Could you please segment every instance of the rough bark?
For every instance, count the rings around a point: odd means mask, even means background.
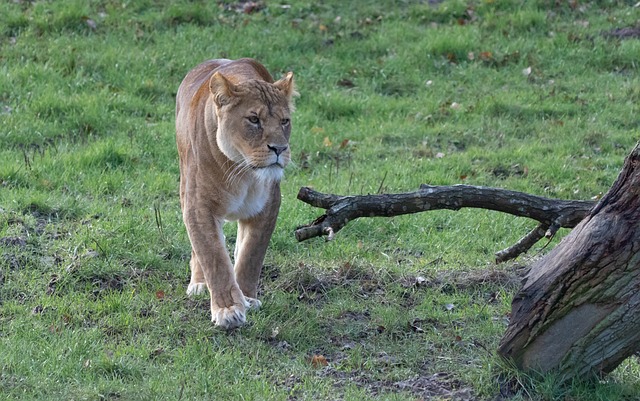
[[[508,213],[513,215],[537,220],[540,224],[513,246],[497,253],[495,259],[499,262],[513,258],[525,252],[541,238],[553,236],[560,227],[573,228],[584,218],[595,203],[590,201],[583,201],[551,199],[519,192],[502,189],[467,185],[441,186],[422,185],[418,191],[408,193],[354,196],[340,196],[318,192],[306,187],[300,189],[298,199],[313,206],[326,209],[326,213],[310,224],[296,229],[295,236],[299,242],[318,236],[326,236],[330,239],[349,222],[361,217],[387,217],[439,209],[458,210],[465,207],[486,209]]]
[[[613,371],[624,359],[640,350],[640,143],[626,159],[622,171],[612,187],[582,222],[547,255],[532,265],[523,287],[513,300],[510,324],[502,340],[498,351],[501,356],[513,362],[520,370],[542,372],[556,371],[565,380],[594,374],[599,375]]]

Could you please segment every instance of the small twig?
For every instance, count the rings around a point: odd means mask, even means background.
[[[352,182],[354,177],[354,173],[352,170],[349,177],[348,185],[347,187],[349,191],[351,188]]]
[[[106,256],[106,253],[100,244],[97,240],[98,239],[93,238],[93,242],[94,242],[96,246],[103,256]]]
[[[378,194],[382,194],[383,190],[383,186],[388,173],[386,170],[385,173],[382,179],[379,187],[377,192]]]
[[[477,339],[474,339],[470,342],[474,345],[479,347],[485,351],[490,357],[493,357],[495,354],[494,350],[489,348]]]
[[[505,249],[495,253],[496,259],[496,263],[501,263],[513,259],[523,253],[525,253],[536,243],[545,236],[545,233],[549,226],[542,223],[522,238],[515,244]]]
[[[158,201],[154,202],[154,208],[156,225],[159,231],[160,235],[163,240],[166,239],[163,228],[163,224],[161,215],[161,211],[158,202],[156,202]]]
[[[29,156],[25,148],[23,146],[22,150],[25,164],[25,166],[29,171],[31,168],[31,163],[29,159]]]
[[[546,237],[545,235],[545,238],[548,238],[547,242],[540,248],[539,252],[541,252],[548,247],[548,245],[552,242],[553,238],[553,236],[551,237]]]

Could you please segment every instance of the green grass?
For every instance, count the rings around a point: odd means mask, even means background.
[[[640,366],[634,356],[603,380],[560,386],[556,377],[531,378],[506,366],[495,354],[524,267],[556,244],[541,244],[515,262],[494,266],[494,252],[509,246],[535,226],[535,222],[481,210],[441,211],[384,219],[362,219],[351,223],[331,243],[319,239],[297,244],[292,232],[321,213],[295,199],[301,185],[339,194],[413,191],[422,183],[445,185],[462,183],[500,187],[565,199],[589,199],[607,191],[636,141],[638,128],[640,40],[606,36],[613,29],[638,25],[635,1],[556,2],[552,1],[325,1],[259,2],[261,9],[244,14],[236,1],[6,1],[0,4],[0,393],[3,399],[17,399],[413,400],[417,399],[632,400],[640,393]],[[262,310],[250,313],[247,327],[228,333],[212,328],[206,298],[187,299],[189,244],[181,219],[178,197],[178,168],[174,137],[174,95],[183,76],[200,61],[217,57],[259,59],[277,77],[294,70],[299,90],[292,142],[294,164],[287,172],[279,221],[266,259],[261,289]],[[225,228],[229,242],[236,237],[232,223]]]

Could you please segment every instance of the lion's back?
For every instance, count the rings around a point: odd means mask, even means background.
[[[185,77],[179,86],[176,98],[176,116],[178,117],[182,110],[195,103],[200,103],[205,99],[208,94],[208,82],[215,70],[224,65],[231,62],[231,60],[225,59],[214,59],[203,62],[191,70]]]

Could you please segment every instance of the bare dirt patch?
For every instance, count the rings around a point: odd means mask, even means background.
[[[337,388],[341,388],[349,384],[355,384],[360,387],[366,388],[373,396],[401,391],[408,392],[415,396],[425,400],[437,397],[436,399],[445,399],[453,401],[473,401],[480,400],[473,394],[473,390],[457,379],[447,373],[442,372],[431,375],[420,375],[403,380],[395,381],[376,380],[361,372],[347,372],[339,371],[329,366],[323,369],[322,374],[334,378],[334,384]]]
[[[607,31],[603,33],[603,36],[611,38],[620,39],[640,39],[640,27],[626,27],[624,28],[618,28]]]
[[[2,237],[4,238],[0,238],[0,245],[3,245],[9,247],[19,247],[21,248],[26,246],[26,242],[24,238],[20,237]]]

